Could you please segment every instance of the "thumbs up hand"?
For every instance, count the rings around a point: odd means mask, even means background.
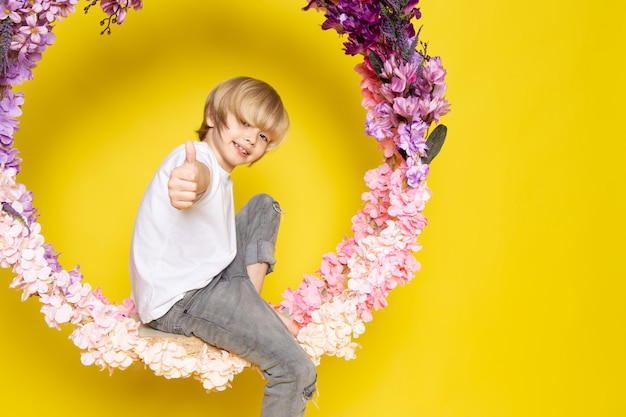
[[[175,208],[180,210],[189,208],[193,205],[198,195],[206,190],[208,186],[209,176],[209,171],[207,166],[196,160],[196,149],[193,141],[187,141],[185,145],[186,157],[183,164],[173,169],[168,182],[168,193],[171,205]]]

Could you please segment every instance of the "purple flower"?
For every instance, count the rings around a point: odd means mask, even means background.
[[[0,112],[0,143],[4,146],[11,147],[13,143],[13,137],[16,130],[17,132],[18,122],[16,119],[8,117],[4,114]]]
[[[411,166],[407,171],[406,176],[407,174],[407,183],[410,187],[415,188],[421,183],[427,179],[429,172],[429,165],[425,164],[420,164],[416,166]]]
[[[143,2],[140,0],[101,0],[100,5],[101,9],[109,16],[115,16],[115,23],[122,24],[126,17],[128,7],[139,11],[143,6]]]
[[[419,0],[409,0],[404,7],[403,12],[408,15],[413,15],[411,16],[417,19],[421,18],[421,11],[417,8],[416,7],[419,2]]]
[[[7,149],[3,147],[0,147],[0,167],[5,170],[8,169],[13,168],[17,171],[19,171],[19,167],[22,160],[16,156],[20,153],[15,149]]]
[[[16,156],[18,152],[11,149],[14,141],[14,133],[18,130],[19,123],[17,119],[22,113],[21,106],[23,103],[23,93],[15,93],[11,90],[7,90],[0,102],[0,142],[1,146],[0,157],[0,165],[6,168],[11,167],[17,167],[20,161]]]
[[[361,54],[366,55],[370,52],[375,51],[385,58],[394,55],[400,56],[407,62],[414,52],[417,42],[415,31],[411,22],[412,18],[421,18],[421,12],[415,7],[420,0],[310,0],[304,9],[307,10],[311,8],[324,9],[326,19],[322,26],[323,30],[334,29],[340,34],[347,34],[348,40],[344,44],[346,54],[352,55]]]
[[[366,116],[366,123],[365,132],[366,134],[375,138],[379,141],[382,141],[386,136],[385,129],[381,125],[379,121],[376,117],[374,113],[370,111]]]
[[[24,102],[23,93],[14,93],[10,90],[5,93],[4,97],[0,101],[0,113],[6,115],[11,118],[15,118],[21,116],[22,113],[21,108]]]
[[[19,199],[22,206],[22,214],[28,224],[30,225],[35,222],[36,218],[36,214],[37,210],[32,204],[33,193],[31,191],[27,191],[24,186],[24,192]]]
[[[413,158],[426,156],[426,152],[427,148],[424,136],[427,126],[420,118],[410,123],[401,123],[398,128],[399,140],[398,147],[402,149],[406,152],[407,156]]]
[[[392,137],[391,129],[397,125],[397,118],[390,103],[383,102],[376,106],[375,112],[369,111],[366,117],[366,134],[374,137],[379,141],[381,141],[388,137]]]
[[[12,136],[4,135],[5,134],[0,134],[0,144],[4,147],[10,148],[13,144],[14,141]],[[1,117],[0,120],[1,122]]]
[[[58,261],[59,254],[54,251],[52,244],[43,244],[44,252],[44,258],[52,271],[53,272],[57,273],[61,272],[62,268]]]
[[[0,8],[0,20],[5,20],[3,19],[9,18],[13,23],[19,24],[21,20],[21,17],[18,11],[23,5],[23,1],[11,0],[6,0],[2,8]]]
[[[33,5],[33,11],[37,13],[49,23],[52,23],[62,18],[67,16],[75,11],[74,5],[78,3],[78,0],[57,0],[53,2],[46,1]]]
[[[41,44],[43,39],[45,41],[47,35],[49,31],[46,25],[41,25],[38,21],[38,17],[35,13],[30,15],[26,16],[25,21],[26,25],[20,27],[19,31],[23,36],[31,41],[35,44]]]

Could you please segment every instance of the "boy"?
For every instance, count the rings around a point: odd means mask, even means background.
[[[176,148],[163,162],[147,188],[139,207],[133,232],[129,265],[133,296],[142,321],[159,330],[199,337],[207,343],[236,354],[257,365],[267,378],[261,417],[303,417],[306,405],[315,390],[316,375],[314,365],[294,338],[298,328],[287,318],[278,313],[259,296],[265,275],[273,270],[275,244],[281,213],[280,206],[269,195],[261,194],[254,197],[234,216],[231,172],[236,166],[255,163],[269,150],[277,147],[282,143],[289,125],[288,116],[278,95],[271,86],[261,81],[245,77],[237,77],[218,84],[207,97],[202,125],[198,131],[200,142],[189,142]]]

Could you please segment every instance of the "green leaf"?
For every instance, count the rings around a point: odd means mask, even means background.
[[[447,133],[447,127],[444,125],[438,125],[431,133],[427,139],[426,144],[428,148],[427,156],[421,159],[422,163],[429,164],[437,155],[440,151],[445,141]]]
[[[383,60],[373,51],[371,51],[369,55],[369,57],[370,63],[375,73],[379,76],[381,75],[383,70],[384,64]]]

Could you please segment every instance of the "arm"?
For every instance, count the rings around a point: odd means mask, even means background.
[[[268,263],[255,263],[257,264],[248,265],[246,268],[249,276],[258,294],[260,294],[264,281],[265,276],[267,273],[268,267]]]
[[[248,265],[246,268],[249,276],[257,292],[260,294],[266,273],[267,273],[268,265],[267,263],[255,263],[257,264]],[[296,337],[299,331],[298,326],[288,317],[278,311],[276,311],[279,317],[293,336]]]
[[[173,169],[168,182],[168,192],[171,205],[175,208],[180,210],[188,208],[192,206],[196,200],[197,196],[207,190],[210,183],[210,171],[206,165],[196,160],[196,150],[193,141],[187,141],[185,145],[186,153],[186,158],[183,164]]]

